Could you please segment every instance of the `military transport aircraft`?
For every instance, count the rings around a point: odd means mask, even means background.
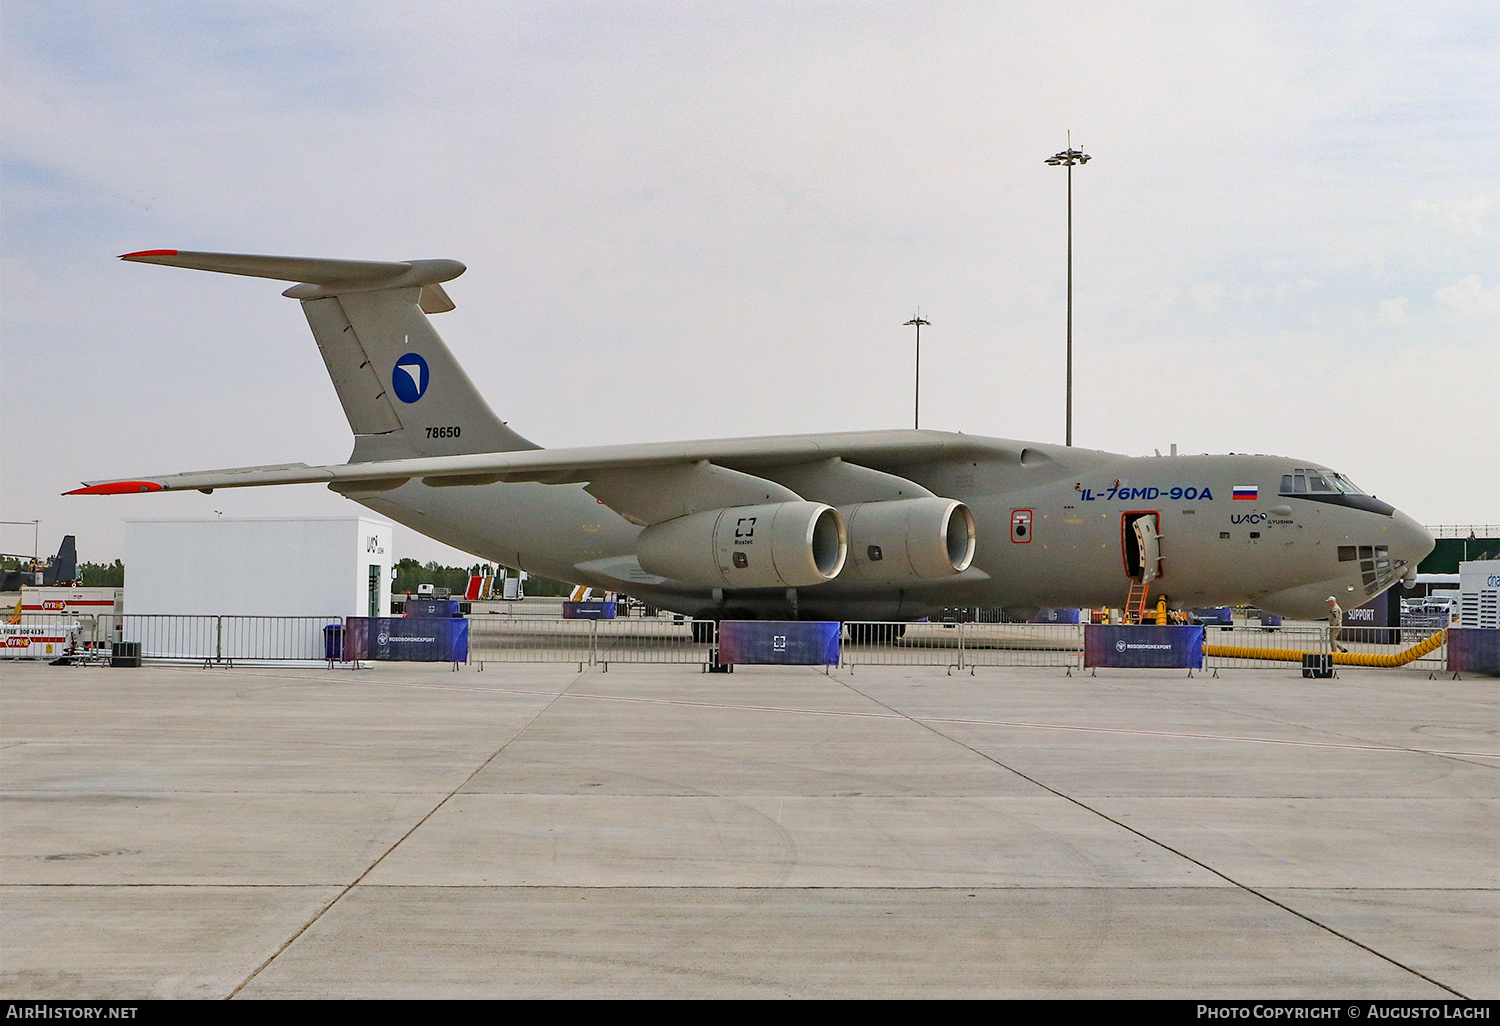
[[[496,417],[425,316],[455,308],[441,285],[465,272],[457,260],[374,262],[153,250],[121,259],[296,282],[282,294],[300,301],[356,440],[349,463],[327,466],[288,464],[94,482],[67,494],[117,494],[317,482],[418,532],[500,564],[555,579],[622,591],[659,606],[705,618],[918,619],[946,606],[1122,608],[1133,583],[1169,597],[1175,608],[1250,604],[1291,617],[1320,617],[1331,594],[1348,607],[1365,602],[1414,570],[1435,543],[1421,525],[1314,460],[1258,455],[1132,457],[1085,449],[920,429],[542,449]]]

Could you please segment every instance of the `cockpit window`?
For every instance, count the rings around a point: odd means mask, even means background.
[[[1363,491],[1345,477],[1329,470],[1318,468],[1296,468],[1289,474],[1282,475],[1280,493],[1289,495],[1313,493],[1363,495]]]

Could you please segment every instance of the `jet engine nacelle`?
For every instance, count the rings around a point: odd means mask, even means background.
[[[921,498],[864,503],[839,508],[848,530],[851,575],[870,582],[890,583],[916,579],[940,579],[960,573],[970,566],[975,552],[975,521],[967,505],[957,500],[939,497]]]
[[[637,538],[636,550],[640,566],[649,573],[709,586],[738,589],[813,586],[836,578],[844,566],[848,547],[843,520],[834,508],[817,502],[796,501],[776,504],[731,507],[690,514],[648,527]]]

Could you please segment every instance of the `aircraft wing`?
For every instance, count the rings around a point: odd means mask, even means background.
[[[792,489],[778,482],[777,468],[827,464],[847,484],[850,477],[858,478],[856,490],[896,492],[901,484],[920,490],[906,494],[931,494],[886,470],[975,451],[1014,450],[1017,462],[1028,462],[1027,453],[1050,462],[1046,447],[936,431],[889,431],[530,450],[414,458],[320,466],[296,463],[93,481],[65,494],[104,495],[311,483],[323,483],[342,493],[392,490],[416,478],[431,487],[477,486],[500,482],[587,483],[591,492],[631,521],[650,525],[700,508],[797,500],[807,488]]]

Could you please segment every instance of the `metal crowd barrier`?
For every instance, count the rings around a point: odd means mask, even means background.
[[[963,670],[983,666],[1026,666],[1082,668],[1083,627],[1075,624],[991,623],[976,622],[931,623],[848,622],[844,627],[843,665],[852,668],[861,665],[934,665]]]
[[[121,640],[140,642],[142,659],[202,662],[207,665],[231,665],[235,662],[274,661],[320,661],[325,657],[325,626],[343,624],[340,617],[278,616],[187,616],[123,614]]]
[[[1229,631],[1210,625],[1204,629],[1204,669],[1284,669],[1300,661],[1300,652],[1327,652],[1327,630],[1309,626],[1259,627],[1252,623],[1237,624]],[[1219,654],[1230,652],[1242,652],[1246,654]]]
[[[1083,653],[1083,624],[999,624],[970,623],[963,625],[963,667],[988,666],[1021,666],[1081,668]]]
[[[86,652],[92,650],[108,651],[112,643],[121,639],[118,632],[120,618],[112,614],[63,613],[23,613],[20,622],[24,624],[69,627],[76,624],[78,628],[77,646]]]
[[[325,661],[325,627],[344,623],[341,617],[28,613],[22,623],[65,626],[77,623],[80,653],[107,653],[115,641],[139,642],[143,660],[229,665],[235,662]],[[712,622],[639,617],[615,620],[560,619],[477,615],[469,618],[469,663],[482,670],[485,663],[577,663],[580,668],[618,663],[711,665],[717,655],[717,625]],[[959,670],[987,666],[1082,667],[1083,626],[1074,624],[886,622],[865,621],[844,623],[840,666],[941,666]],[[1304,622],[1268,630],[1243,622],[1226,631],[1210,626],[1205,632],[1205,669],[1283,669],[1300,664],[1301,654],[1328,652],[1328,628]],[[1334,660],[1337,665],[1385,665],[1442,673],[1447,661],[1446,640],[1429,626],[1381,627],[1342,627],[1336,641],[1351,656]]]
[[[607,669],[610,662],[633,663],[661,663],[708,664],[713,661],[717,645],[717,625],[712,621],[687,621],[681,622],[643,618],[590,621],[595,624],[594,645],[594,661]]]
[[[78,646],[84,656],[92,651],[107,652],[115,642],[138,642],[143,660],[200,662],[206,665],[231,665],[235,662],[323,661],[325,657],[325,626],[342,624],[342,617],[133,614],[24,614],[22,623],[79,624]]]
[[[483,669],[485,663],[555,662],[578,663],[580,667],[600,665],[607,669],[610,663],[658,663],[711,664],[716,646],[716,625],[711,621],[675,621],[667,619],[637,618],[615,620],[470,617],[469,662]]]
[[[323,660],[325,656],[325,627],[343,624],[341,617],[299,617],[225,616],[219,618],[216,661],[231,662],[238,660]]]
[[[532,662],[579,663],[580,669],[594,662],[596,621],[579,619],[556,619],[493,617],[474,617],[469,619],[469,662],[482,670],[485,662],[519,663]]]
[[[1303,653],[1330,653],[1329,628],[1312,625],[1295,625],[1271,631],[1238,627],[1232,631],[1209,630],[1205,632],[1205,669],[1276,669],[1299,663]],[[1390,663],[1438,673],[1446,668],[1446,643],[1431,626],[1379,627],[1358,626],[1342,628],[1334,635],[1338,648],[1352,655],[1374,657],[1368,663]],[[1336,665],[1347,664],[1342,660],[1335,660]]]
[[[142,658],[160,661],[191,661],[209,664],[222,662],[222,617],[209,615],[139,615],[125,614],[119,618],[121,628],[120,641],[140,643]]]
[[[470,621],[470,663],[482,669],[486,662],[564,662],[608,668],[611,663],[670,663],[710,665],[717,649],[716,625],[711,621],[675,621],[643,618],[624,620],[552,620],[472,617]],[[1037,666],[1082,667],[1082,627],[1068,624],[910,623],[864,621],[844,624],[841,651],[842,666],[879,665],[941,666],[966,670],[981,666]]]
[[[968,625],[935,623],[904,623],[861,621],[852,621],[844,623],[841,650],[842,665],[853,668],[859,665],[960,667],[962,658],[962,627]]]

